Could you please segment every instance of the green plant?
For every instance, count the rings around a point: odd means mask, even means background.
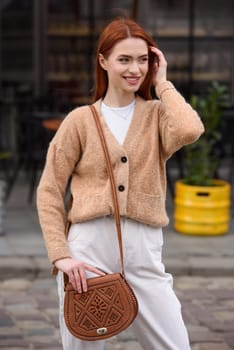
[[[4,151],[0,152],[0,160],[9,158],[10,156],[11,158],[11,152],[7,151]]]
[[[185,171],[186,175],[183,181],[185,184],[199,186],[212,186],[213,182],[214,176],[219,166],[219,158],[215,151],[217,145],[221,138],[221,127],[222,117],[224,109],[228,107],[229,103],[229,97],[227,87],[214,81],[209,88],[207,96],[203,97],[201,96],[193,95],[191,99],[191,104],[195,110],[197,110],[203,122],[205,128],[205,132],[201,136],[198,141],[185,147]]]

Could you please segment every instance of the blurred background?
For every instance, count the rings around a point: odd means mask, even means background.
[[[186,172],[184,149],[178,152],[167,162],[168,178],[168,194],[167,207],[170,223],[165,229],[163,258],[166,270],[175,275],[175,289],[181,300],[193,350],[234,350],[234,295],[233,291],[234,259],[233,181],[234,175],[234,0],[0,0],[0,346],[1,350],[40,349],[61,350],[61,343],[59,335],[55,280],[50,278],[50,268],[37,215],[36,204],[36,189],[45,160],[48,145],[63,119],[72,108],[91,102],[94,85],[93,75],[95,54],[98,37],[104,26],[115,17],[124,14],[139,22],[154,39],[159,47],[164,52],[168,62],[168,78],[189,102],[195,94],[203,104],[202,115],[208,122],[205,135],[211,135],[206,144],[200,139],[203,146],[189,157],[197,178],[202,174],[201,169],[208,168],[206,159],[210,160],[211,168],[217,165],[212,156],[217,155],[219,165],[214,177],[227,181],[227,187],[232,189],[231,198],[215,197],[213,201],[212,187],[197,191],[193,210],[189,214],[195,217],[192,229],[202,228],[198,234],[179,235],[181,228],[186,226],[187,214],[186,205],[177,206],[180,230],[173,226],[176,215],[173,216],[176,200],[192,203],[183,190],[174,191],[178,179],[183,179]],[[129,331],[107,343],[106,350],[143,350]],[[215,82],[221,86],[212,97],[210,104],[206,90]],[[217,91],[221,91],[221,97],[227,96],[226,107],[220,111]],[[225,228],[219,236],[216,230],[220,227],[217,221],[223,221]],[[208,236],[204,231],[208,220],[210,225]],[[211,128],[215,119],[218,127]],[[201,209],[197,211],[197,198]],[[207,155],[208,147],[212,151]]]
[[[229,159],[228,168],[228,180],[232,181],[234,116],[233,108],[234,98],[234,8],[233,0],[143,0],[86,0],[0,0],[0,7],[0,167],[1,177],[7,178],[7,192],[9,196],[21,170],[26,171],[29,185],[28,194],[28,202],[32,201],[33,195],[38,178],[38,171],[42,168],[48,143],[59,125],[61,120],[73,107],[91,102],[93,86],[94,59],[98,36],[103,28],[113,17],[125,14],[138,21],[149,33],[164,52],[168,61],[168,77],[188,100],[192,94],[203,94],[212,81],[217,81],[227,86],[229,93],[230,107],[226,114],[228,126],[225,136],[226,150],[222,157]],[[181,178],[183,170],[179,156],[172,161],[174,172],[179,171],[176,175]],[[173,196],[173,170],[171,170],[170,189]]]

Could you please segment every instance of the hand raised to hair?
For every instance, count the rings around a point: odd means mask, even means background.
[[[153,84],[155,88],[158,84],[167,80],[167,62],[163,53],[162,52],[162,51],[155,47],[150,47],[151,51],[156,55],[156,60],[154,70]]]
[[[104,272],[99,270],[91,265],[84,263],[86,262],[76,260],[72,258],[64,258],[56,261],[55,264],[56,268],[57,268],[61,271],[67,274],[72,285],[74,289],[78,291],[78,293],[86,292],[87,290],[86,272],[84,271],[89,271],[94,273],[98,275],[105,275],[105,273]]]

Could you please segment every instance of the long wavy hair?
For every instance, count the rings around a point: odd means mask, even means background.
[[[122,40],[129,38],[139,38],[145,41],[148,47],[149,62],[148,63],[148,71],[145,78],[138,91],[137,94],[147,100],[152,99],[151,90],[153,72],[155,59],[155,55],[151,51],[149,47],[152,46],[156,46],[155,42],[151,39],[149,35],[144,31],[142,27],[132,20],[125,18],[117,18],[112,21],[106,26],[101,35],[99,39],[97,50],[96,58],[95,75],[95,87],[93,100],[95,101],[105,96],[108,86],[108,78],[107,73],[101,66],[99,62],[99,54],[101,54],[107,59],[115,45],[115,44]]]

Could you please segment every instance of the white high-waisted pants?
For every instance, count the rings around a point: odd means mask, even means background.
[[[172,276],[165,272],[164,266],[161,261],[161,254],[163,242],[162,230],[138,223],[134,221],[126,219],[121,219],[123,244],[124,248],[124,257],[126,278],[134,290],[138,300],[139,306],[139,312],[131,327],[143,349],[146,350],[190,350],[188,335],[181,314],[181,306],[172,288]],[[75,224],[71,226],[68,239],[71,252],[73,257],[86,262],[107,272],[113,272],[120,271],[120,263],[117,236],[113,218],[109,217],[106,217],[83,223]],[[58,291],[60,302],[60,328],[63,345],[63,350],[103,350],[105,341],[82,341],[72,336],[67,329],[64,322],[63,311],[64,294],[63,289],[63,274],[59,272],[57,277],[58,285]],[[88,274],[88,278],[95,275]]]

